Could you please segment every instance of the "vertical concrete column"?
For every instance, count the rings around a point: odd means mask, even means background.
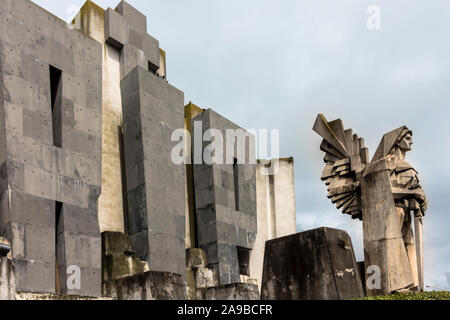
[[[253,150],[254,137],[238,126],[210,109],[193,118],[191,124],[193,128],[192,142],[197,155],[202,155],[211,142],[203,140],[203,134],[210,129],[214,129],[222,134],[224,143],[222,146],[224,158],[212,164],[202,162],[194,164],[194,181],[198,246],[206,252],[208,265],[215,268],[221,285],[241,282],[241,274],[248,275],[246,268],[248,253],[254,246],[257,231],[256,210],[256,165],[248,161],[251,157],[248,152]],[[247,143],[245,147],[246,153],[245,164],[226,163],[227,153],[226,147],[227,129],[237,134],[239,130],[243,135]],[[237,151],[238,136],[233,142],[233,150]]]
[[[121,82],[124,125],[124,134],[125,156],[129,210],[128,211],[129,230],[133,248],[137,253],[138,257],[148,262],[151,271],[162,271],[176,273],[184,276],[186,267],[185,258],[185,165],[172,163],[171,155],[173,147],[179,142],[171,142],[171,136],[175,129],[184,129],[184,94],[180,91],[149,71],[136,66]]]

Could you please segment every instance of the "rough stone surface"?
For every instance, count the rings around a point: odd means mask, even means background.
[[[145,273],[124,278],[106,283],[106,287],[107,296],[109,296],[119,300],[182,300],[186,299],[186,291],[185,282],[182,276],[176,274],[164,272],[156,272],[150,271]]]
[[[105,39],[107,43],[116,48],[120,50],[123,46],[129,42],[128,33],[128,27],[122,15],[112,9],[108,9],[105,13]]]
[[[245,253],[249,254],[254,245],[257,231],[256,210],[256,164],[251,164],[250,160],[254,155],[246,153],[245,159],[237,159],[246,164],[224,164],[227,156],[225,138],[227,129],[232,130],[243,129],[210,109],[193,118],[191,123],[192,137],[195,159],[198,154],[202,155],[210,142],[205,141],[199,145],[195,144],[196,140],[202,141],[203,134],[210,129],[215,129],[221,132],[224,138],[223,151],[224,158],[212,164],[195,161],[194,166],[194,176],[198,246],[206,252],[208,265],[215,268],[221,285],[239,283],[241,272],[246,272],[240,268],[238,253],[245,252],[241,258],[245,259]],[[254,135],[248,134],[247,141],[254,145]],[[195,123],[199,124],[200,132],[195,129]],[[232,145],[232,150],[236,150],[236,140]],[[249,150],[253,150],[250,146]]]
[[[321,228],[266,242],[261,300],[339,300],[363,298],[364,294],[360,278],[358,266],[355,259],[351,239],[345,231],[327,228]]]
[[[82,271],[81,290],[73,291],[67,290],[68,294],[99,296],[101,276],[100,269],[101,253],[97,209],[97,200],[101,190],[101,94],[102,90],[101,73],[102,53],[100,44],[77,31],[69,29],[65,23],[28,0],[3,0],[0,15],[0,63],[1,103],[0,146],[2,150],[2,169],[1,200],[11,204],[2,214],[0,222],[0,235],[12,240],[12,256],[15,263],[16,290],[21,291],[55,293],[55,260],[57,256],[61,279],[65,278],[65,268],[71,265],[78,265]],[[53,100],[51,96],[50,65],[61,71],[61,83]],[[55,202],[63,203],[59,229],[56,225]],[[52,100],[55,108],[52,113]]]
[[[0,257],[0,300],[14,300],[16,292],[15,287],[15,273],[14,266],[12,261],[4,257]]]
[[[15,296],[15,300],[24,301],[61,301],[59,300],[66,301],[110,301],[114,299],[107,297],[92,297],[84,296],[68,295],[46,294],[32,293],[22,292],[18,292]]]
[[[235,283],[237,284],[232,284],[219,286],[210,288],[200,289],[197,290],[197,299],[200,300],[259,300],[259,295],[258,286],[254,284]]]

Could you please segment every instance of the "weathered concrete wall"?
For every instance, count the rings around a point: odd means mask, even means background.
[[[237,284],[232,284],[209,288],[201,289],[197,290],[197,296],[198,300],[259,300],[259,294],[257,285],[253,284],[235,283]]]
[[[296,233],[296,216],[295,193],[294,161],[291,157],[290,159],[276,159],[278,162],[278,169],[276,172],[268,168],[265,162],[258,161],[258,165],[256,173],[257,207],[257,233],[255,245],[251,252],[250,261],[250,278],[258,280],[258,287],[261,288],[264,259],[264,253],[266,241]],[[271,162],[269,164],[270,168],[276,168],[275,164]]]
[[[0,257],[0,300],[14,300],[16,292],[15,287],[15,273],[14,266],[12,261],[4,257]]]
[[[245,164],[240,164],[236,167],[232,164],[194,164],[194,176],[198,246],[206,251],[208,265],[215,267],[219,278],[219,283],[223,285],[240,282],[240,274],[245,271],[241,270],[240,264],[249,263],[238,259],[238,247],[248,253],[253,248],[256,237],[257,226],[256,217],[256,164],[249,164],[250,155],[247,151]],[[202,140],[203,133],[210,129],[216,129],[222,133],[224,137],[227,129],[243,129],[210,109],[208,109],[193,119],[191,125],[193,129],[192,139],[193,143],[197,139]],[[201,155],[210,142],[204,142],[193,149],[199,148],[196,152]],[[202,132],[197,132],[195,125],[196,120],[200,125]],[[254,147],[254,136],[250,134],[248,139]],[[223,150],[224,160],[226,156],[226,150]],[[223,148],[226,148],[225,138]],[[235,190],[236,185],[240,190]],[[233,148],[236,149],[236,141]],[[225,163],[222,159],[220,163]],[[249,150],[253,150],[250,146]]]
[[[340,300],[360,298],[365,297],[359,273],[359,268],[355,259],[351,239],[345,231],[327,228],[321,228],[266,242],[261,300]]]
[[[195,215],[196,213],[195,203],[194,180],[193,174],[192,155],[192,146],[190,142],[186,141],[186,149],[188,153],[187,157],[191,159],[191,163],[186,164],[186,249],[196,248],[197,244],[196,225],[195,221],[196,221]],[[191,120],[199,114],[205,111],[191,102],[185,106],[185,128],[192,136],[191,124]],[[188,147],[190,144],[190,148]]]
[[[121,162],[122,111],[122,105],[120,87],[121,74],[120,61],[120,51],[114,47],[105,42],[105,11],[90,1],[84,4],[79,13],[75,21],[79,21],[81,29],[83,33],[103,44],[102,55],[102,166],[102,192],[99,198],[99,206],[98,211],[100,231],[125,232],[123,193],[123,180]]]
[[[102,235],[102,287],[104,288],[109,286],[105,283],[150,271],[147,262],[142,261],[139,259],[132,256],[133,252],[131,246],[131,241],[129,236],[123,233],[117,232],[104,232]],[[104,295],[109,295],[104,291],[103,289]]]
[[[0,15],[0,41],[2,100],[5,125],[0,141],[6,141],[6,150],[1,150],[3,155],[1,192],[3,201],[10,202],[1,215],[0,232],[12,241],[12,253],[15,264],[17,290],[55,293],[55,251],[57,246],[59,273],[63,287],[66,267],[77,264],[81,269],[81,290],[67,292],[71,294],[100,295],[100,237],[97,212],[97,202],[101,187],[101,45],[77,31],[67,28],[66,23],[27,0],[3,0]],[[53,113],[50,85],[50,65],[62,71],[61,81]],[[63,204],[58,232],[56,228],[56,201]],[[55,146],[55,139],[61,147]]]
[[[199,289],[204,289],[218,286],[218,279],[216,270],[207,266],[206,254],[203,249],[196,248],[187,250],[186,256],[187,254],[186,263],[186,283],[187,299],[192,300],[198,300],[197,293]],[[200,297],[201,300],[201,294]]]
[[[158,272],[150,271],[144,273],[124,278],[114,281],[113,285],[108,289],[112,297],[119,300],[186,300],[186,288],[184,279],[181,275],[165,272]]]
[[[125,155],[129,211],[129,232],[132,242],[132,246],[142,260],[148,261],[151,271],[171,272],[184,275],[186,266],[185,245],[185,166],[174,164],[171,159],[171,152],[178,142],[171,142],[172,131],[184,128],[184,94],[159,77],[144,69],[137,67],[123,79],[121,84],[123,104]]]

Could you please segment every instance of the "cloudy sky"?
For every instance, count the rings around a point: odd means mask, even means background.
[[[450,183],[450,126],[450,43],[448,39],[450,3],[444,0],[427,1],[401,0],[281,0],[129,0],[129,2],[148,16],[148,30],[167,52],[169,81],[185,92],[186,102],[191,101],[205,108],[211,108],[245,128],[281,129],[281,157],[293,156],[295,160],[297,215],[298,231],[324,226],[346,229],[352,237],[358,259],[363,260],[361,223],[344,216],[333,207],[326,197],[326,188],[319,178],[323,169],[322,154],[319,149],[321,139],[311,129],[318,113],[324,113],[330,121],[340,117],[346,126],[364,138],[372,156],[383,134],[404,124],[414,131],[415,144],[407,159],[420,173],[423,186],[430,200],[430,207],[424,225],[425,242],[426,284],[435,288],[450,289],[446,276],[450,271],[450,244],[448,240],[450,221],[446,201]],[[35,0],[33,1],[67,21],[73,15],[73,8],[80,7],[85,0]],[[367,8],[371,5],[378,5],[381,11],[381,30],[369,30],[367,26]],[[105,8],[117,6],[118,0],[99,0],[95,3]]]

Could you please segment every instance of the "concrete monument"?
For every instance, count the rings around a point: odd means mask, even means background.
[[[313,129],[317,133],[324,139],[320,149],[326,153],[324,160],[326,164],[322,177],[328,187],[328,197],[343,213],[351,215],[353,219],[359,219],[363,221],[364,248],[367,292],[368,295],[386,294],[406,289],[413,290],[423,290],[424,285],[422,226],[423,218],[428,206],[428,201],[419,182],[418,173],[405,159],[406,153],[411,150],[413,132],[404,126],[384,135],[372,160],[369,162],[368,149],[364,147],[364,140],[353,133],[351,129],[345,130],[341,120],[328,122],[323,115],[319,115]]]

